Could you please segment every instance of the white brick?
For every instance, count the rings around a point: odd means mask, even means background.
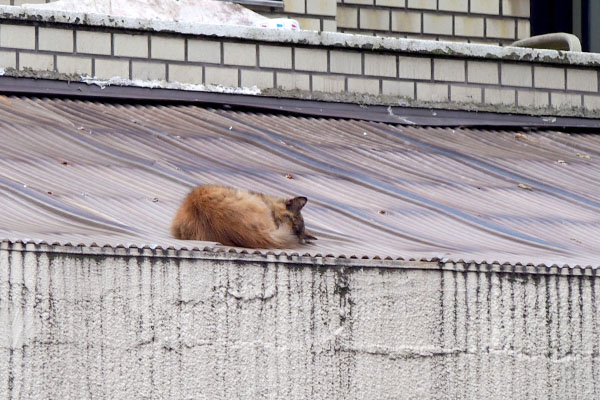
[[[428,13],[424,13],[423,18],[423,32],[427,34],[453,35],[452,28],[453,24],[452,20],[452,16],[448,15],[441,15]]]
[[[205,83],[213,85],[220,85],[232,87],[236,87],[239,86],[238,79],[238,70],[234,68],[205,67]]]
[[[472,0],[470,3],[470,9],[471,13],[489,14],[496,15],[500,15],[500,5],[499,0]]]
[[[6,51],[2,50],[1,52],[0,50],[0,68],[16,68],[16,51]]]
[[[466,43],[466,39],[461,38],[451,36],[453,37],[444,37],[442,40],[445,42],[464,43]]]
[[[115,77],[125,78],[128,79],[129,77],[129,61],[125,60],[113,59],[104,59],[96,58],[94,62],[95,62],[95,76],[102,79],[109,79]]]
[[[382,95],[396,96],[414,99],[415,82],[395,81],[391,81],[383,80],[382,85]]]
[[[184,83],[199,84],[203,84],[203,67],[199,66],[191,65],[169,64],[168,68],[169,74],[169,81],[174,81]]]
[[[408,0],[407,7],[413,9],[424,9],[435,10],[437,7],[437,0]]]
[[[448,81],[461,82],[465,81],[465,60],[460,60],[434,59],[434,80]]]
[[[132,61],[132,79],[151,80],[166,80],[166,66],[164,63],[160,63],[137,61]]]
[[[73,31],[71,30],[48,28],[39,27],[39,49],[42,50],[62,52],[73,52],[74,48],[73,43]]]
[[[381,30],[388,31],[390,28],[390,16],[388,10],[384,10],[360,9],[360,29]]]
[[[457,16],[458,15],[454,17],[455,19],[455,33],[457,36],[478,37],[483,37],[484,33],[484,19],[480,17]]]
[[[586,109],[597,111],[600,110],[600,96],[596,96],[584,95],[584,105]]]
[[[286,69],[292,69],[292,51],[291,47],[273,46],[259,45],[259,53],[260,57],[259,61],[261,67],[279,68]]]
[[[365,75],[371,75],[380,76],[393,77],[397,76],[396,60],[396,56],[368,54],[365,54]]]
[[[323,25],[322,30],[326,32],[337,32],[337,23],[335,19],[323,19]]]
[[[534,66],[534,84],[536,88],[544,88],[561,89],[565,89],[565,73],[563,68],[550,67]]]
[[[525,17],[530,17],[530,0],[502,0],[502,11],[503,15]]]
[[[295,13],[304,14],[305,12],[305,0],[283,0],[284,8],[284,12],[289,13]]]
[[[221,59],[221,42],[188,39],[188,60],[194,62],[220,63]]]
[[[409,79],[431,79],[431,59],[427,58],[415,57],[409,57],[399,56],[399,77]]]
[[[241,70],[241,86],[246,87],[250,87],[255,86],[261,89],[274,87],[274,73],[267,71],[245,70]]]
[[[564,109],[569,109],[583,106],[582,105],[582,97],[580,94],[558,93],[552,92],[550,96],[551,102],[553,108]]]
[[[567,90],[575,90],[593,92],[598,92],[598,72],[595,70],[587,70],[567,68]]]
[[[115,34],[114,35],[114,56],[122,56],[146,58],[148,57],[148,37],[144,35]]]
[[[156,59],[161,59],[179,61],[185,61],[185,39],[179,38],[155,36],[151,36],[151,58]]]
[[[375,0],[375,4],[378,6],[382,6],[393,7],[401,8],[405,7],[405,0]]]
[[[295,15],[294,19],[297,20],[301,28],[301,29],[305,30],[314,31],[320,31],[321,29],[321,20],[318,18],[312,18],[296,17]]]
[[[19,55],[19,66],[21,70],[28,68],[37,71],[54,71],[54,59],[53,55],[46,54],[30,53],[25,53],[21,52]]]
[[[484,88],[484,95],[486,104],[490,104],[499,105],[499,104],[506,105],[514,105],[516,100],[516,91],[513,89],[504,89],[488,88]]]
[[[494,62],[469,61],[467,62],[468,74],[468,82],[491,84],[499,84],[499,71],[498,64]]]
[[[358,8],[340,7],[342,6],[338,7],[337,23],[339,27],[348,28],[358,28]]]
[[[451,85],[450,90],[450,94],[452,102],[471,103],[482,103],[482,90],[480,87],[466,86],[461,86]]]
[[[35,27],[31,26],[24,26],[5,24],[0,24],[0,46],[2,47],[26,49],[35,49]]]
[[[282,89],[289,90],[299,89],[300,90],[310,90],[310,75],[306,74],[288,73],[278,72],[276,73],[277,81],[277,87]]]
[[[532,87],[532,65],[506,64],[501,64],[501,79],[502,85],[515,86],[528,87]]]
[[[490,38],[516,39],[515,30],[515,22],[514,20],[498,18],[486,18],[486,36]]]
[[[392,25],[391,29],[396,32],[400,32],[421,33],[421,13],[415,12],[396,11],[392,11]]]
[[[379,95],[379,79],[354,78],[350,77],[348,80],[348,92],[355,93],[365,93],[375,95]]]
[[[331,72],[337,73],[356,74],[362,74],[362,67],[361,54],[356,52],[340,51],[336,51],[332,50],[330,53],[330,68]]]
[[[327,72],[327,50],[317,49],[295,48],[295,69],[299,70],[310,71]]]
[[[232,43],[224,43],[224,63],[230,65],[255,66],[257,62],[256,57],[256,45],[252,44]]]
[[[337,4],[336,0],[306,0],[306,8],[307,14],[334,16],[336,15]]]
[[[79,53],[83,53],[105,55],[111,55],[111,34],[105,32],[83,31],[76,31],[76,51]]]
[[[416,89],[417,99],[421,101],[432,101],[437,102],[444,101],[448,101],[448,85],[444,84],[417,82],[416,85]]]
[[[439,10],[445,11],[449,11],[466,12],[468,11],[469,0],[439,0]]]
[[[345,78],[340,76],[334,76],[328,75],[324,76],[320,75],[312,75],[312,90],[317,91],[330,93],[345,92]]]
[[[349,4],[355,4],[368,5],[372,5],[374,4],[374,0],[344,0],[344,3]]]
[[[518,91],[517,96],[518,105],[520,106],[538,108],[543,108],[548,107],[549,103],[549,94],[545,92],[537,91]]]
[[[530,37],[530,24],[529,20],[518,20],[517,25],[517,39],[522,39]]]
[[[64,56],[58,55],[56,62],[56,68],[59,73],[72,74],[86,74],[91,76],[92,72],[92,59],[86,57],[68,56]]]

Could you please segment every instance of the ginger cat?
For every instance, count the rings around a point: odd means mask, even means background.
[[[202,185],[192,190],[184,200],[171,225],[171,233],[176,239],[191,240],[214,241],[229,246],[256,248],[290,248],[308,241],[318,239],[305,230],[303,217],[300,212],[308,200],[305,196],[285,199],[249,191],[214,185]]]

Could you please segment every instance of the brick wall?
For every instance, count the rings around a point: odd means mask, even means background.
[[[529,0],[282,0],[283,7],[273,7],[244,5],[261,14],[271,18],[283,17],[296,19],[304,30],[356,33],[371,35],[467,42],[475,43],[506,44],[530,36],[529,9]],[[24,3],[46,3],[56,0],[0,0],[0,5],[20,5]]]
[[[199,33],[176,32],[178,25],[173,23],[172,32],[155,32],[151,27],[134,29],[130,26],[107,26],[118,24],[112,20],[92,21],[96,26],[84,25],[75,17],[56,17],[53,23],[39,22],[39,16],[29,18],[15,12],[13,17],[0,21],[0,67],[7,69],[8,74],[48,72],[63,80],[60,74],[80,74],[106,79],[114,77],[236,87],[257,87],[270,95],[334,99],[339,101],[363,101],[379,104],[405,104],[489,110],[506,110],[524,113],[540,112],[565,115],[600,114],[599,67],[600,59],[597,55],[581,53],[567,54],[557,52],[475,45],[362,37],[336,33],[278,32],[278,36],[264,35],[265,31],[256,28],[222,27],[201,27]]]
[[[457,41],[477,43],[505,44],[530,36],[529,9],[529,0],[339,0],[337,11],[337,25],[340,32],[368,34],[383,36]]]

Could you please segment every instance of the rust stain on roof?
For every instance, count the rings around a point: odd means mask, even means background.
[[[402,126],[373,122],[266,114],[187,106],[126,105],[67,100],[11,97],[0,104],[0,239],[92,244],[201,248],[214,244],[174,240],[169,234],[169,223],[186,193],[197,184],[218,183],[282,196],[303,195],[310,199],[303,212],[308,229],[320,238],[318,242],[294,250],[300,254],[392,258],[440,259],[543,264],[600,265],[600,135],[545,131],[531,132]]]

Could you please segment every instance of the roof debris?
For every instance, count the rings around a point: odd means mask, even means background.
[[[528,136],[526,134],[522,133],[517,133],[514,135],[515,139],[520,140],[528,140]]]

